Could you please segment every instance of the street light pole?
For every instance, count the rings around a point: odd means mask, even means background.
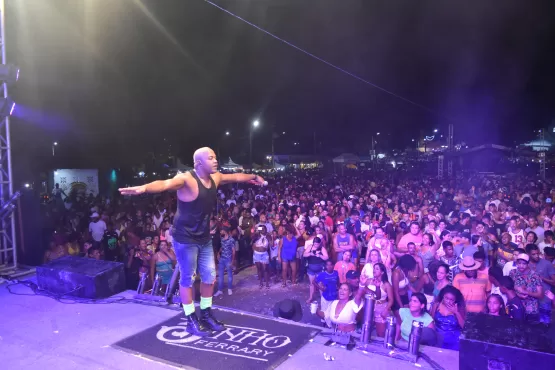
[[[253,131],[251,127],[249,134],[249,167],[252,167],[252,143]]]
[[[249,133],[249,166],[253,167],[252,166],[252,145],[253,133],[253,129],[258,127],[259,125],[259,121],[257,120],[255,120],[250,128]]]
[[[272,169],[276,168],[275,167],[275,161],[274,156],[275,158],[274,143],[275,135],[276,135],[274,131],[272,131],[271,148],[271,161]]]
[[[221,138],[218,143],[217,154],[217,156],[219,160],[221,159],[220,154],[220,146],[221,148],[223,138]],[[224,138],[225,137],[230,135],[230,133],[231,132],[227,131],[226,130]]]

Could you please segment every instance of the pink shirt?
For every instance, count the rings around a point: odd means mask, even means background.
[[[355,270],[355,267],[353,263],[349,262],[338,261],[333,268],[338,272],[340,283],[342,283],[346,282],[346,275],[348,271]]]
[[[404,235],[400,240],[397,249],[400,252],[408,252],[407,243],[412,242],[416,244],[417,250],[419,250],[422,243],[422,234],[420,233],[416,235],[412,235],[414,234],[410,233]]]

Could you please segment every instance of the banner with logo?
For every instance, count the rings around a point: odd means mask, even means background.
[[[54,184],[58,183],[60,188],[68,195],[73,191],[76,191],[87,197],[91,192],[95,197],[99,192],[99,186],[98,169],[59,169],[54,172]]]
[[[179,366],[189,366],[201,369],[265,369],[274,368],[308,342],[319,330],[291,324],[286,322],[260,318],[226,311],[216,310],[217,317],[225,323],[226,329],[221,332],[216,332],[206,337],[200,337],[189,334],[186,329],[183,313],[177,316],[117,343],[114,346]]]

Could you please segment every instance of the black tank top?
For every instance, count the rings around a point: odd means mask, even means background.
[[[206,188],[199,179],[195,171],[191,170],[191,174],[198,184],[198,196],[194,201],[186,202],[177,199],[177,211],[174,217],[172,236],[175,241],[179,243],[183,243],[204,244],[209,242],[211,238],[210,233],[210,218],[217,199],[217,193],[216,184],[210,176],[211,188]]]

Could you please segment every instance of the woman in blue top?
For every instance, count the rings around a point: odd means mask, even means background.
[[[164,291],[167,284],[170,282],[176,262],[176,257],[174,252],[170,249],[166,240],[162,240],[160,243],[159,249],[150,260],[150,274],[151,284],[153,284],[156,274],[160,276],[162,285],[160,290]]]
[[[431,310],[431,314],[435,321],[436,330],[438,335],[438,346],[446,349],[459,350],[459,339],[462,328],[464,324],[466,312],[464,298],[461,292],[456,288],[450,285],[446,285],[440,292]]]
[[[291,279],[293,284],[296,284],[297,269],[296,260],[296,254],[297,250],[298,242],[296,238],[296,230],[294,226],[290,224],[286,224],[285,229],[286,235],[281,240],[279,247],[278,258],[278,262],[281,262],[282,266],[282,287],[286,287],[288,267],[291,267]]]
[[[404,340],[408,341],[411,332],[413,321],[422,322],[425,330],[428,329],[435,330],[433,319],[426,311],[427,300],[423,293],[414,293],[409,300],[408,308],[403,308],[399,309],[399,315],[401,319],[400,329],[397,335],[402,337]],[[423,333],[422,337],[429,337],[429,335]],[[431,345],[435,343],[427,343]]]

